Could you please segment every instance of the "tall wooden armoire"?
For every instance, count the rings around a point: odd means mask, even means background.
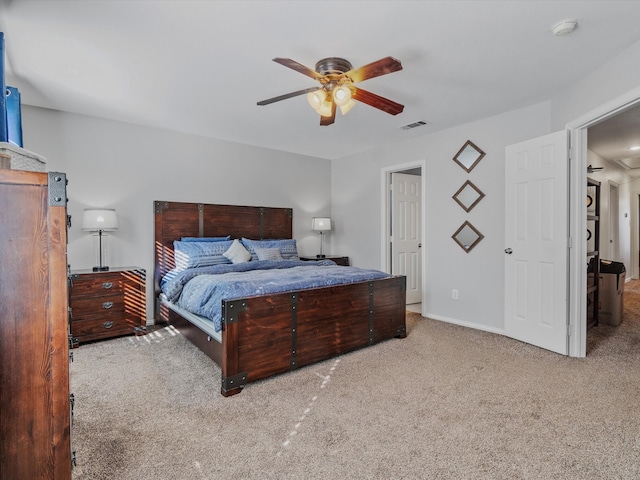
[[[65,174],[0,169],[0,479],[7,480],[54,479],[67,480],[71,477],[68,311],[66,249],[67,244],[66,179]]]

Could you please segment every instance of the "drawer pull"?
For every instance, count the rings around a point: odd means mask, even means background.
[[[111,282],[106,282],[102,283],[102,288],[105,289],[111,289],[113,287],[113,283]]]
[[[103,302],[102,307],[105,309],[111,309],[113,306],[113,302]]]
[[[103,322],[103,327],[106,329],[110,329],[113,325],[113,321]]]

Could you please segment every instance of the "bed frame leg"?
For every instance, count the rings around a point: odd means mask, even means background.
[[[221,388],[221,395],[225,397],[233,396],[242,392],[242,388],[241,387],[238,387],[228,390],[223,389],[225,388]]]
[[[401,325],[403,326],[398,327],[396,331],[396,335],[395,338],[406,338],[407,336],[406,329],[406,325]]]
[[[227,377],[222,376],[221,394],[226,397],[231,396],[237,394],[241,392],[243,388],[247,383],[248,374],[245,372],[239,374]]]

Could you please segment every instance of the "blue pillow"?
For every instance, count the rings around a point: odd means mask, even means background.
[[[230,235],[222,237],[182,237],[181,240],[183,242],[213,242],[226,241],[230,240]]]
[[[259,260],[256,252],[256,248],[260,249],[271,248],[279,248],[283,260],[298,260],[299,258],[297,250],[296,239],[253,240],[242,237],[242,243],[252,255],[252,261]]]
[[[180,271],[189,268],[193,268],[232,263],[223,254],[231,245],[233,241],[218,241],[192,242],[174,241],[174,255],[176,266],[176,270]]]

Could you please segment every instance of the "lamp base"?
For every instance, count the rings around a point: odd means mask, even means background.
[[[94,266],[93,269],[94,272],[105,271],[109,271],[109,267],[107,266]]]
[[[323,254],[319,254],[315,257],[318,259],[325,259],[326,257],[327,256]]]

